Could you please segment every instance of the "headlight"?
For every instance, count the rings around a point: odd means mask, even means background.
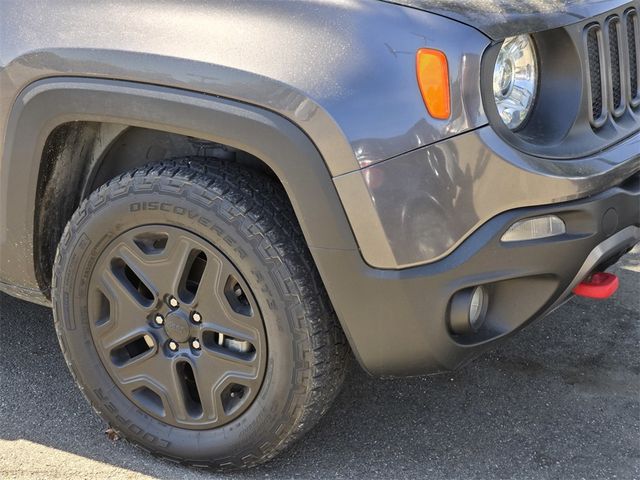
[[[510,37],[504,40],[496,61],[493,77],[493,86],[494,96],[498,112],[505,125],[513,130],[521,126],[527,118],[535,99],[537,87],[537,61],[533,44],[531,39],[527,34],[514,37]]]

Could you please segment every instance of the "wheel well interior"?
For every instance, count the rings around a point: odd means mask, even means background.
[[[34,250],[37,279],[42,290],[50,297],[52,269],[58,242],[67,223],[81,202],[97,188],[116,176],[146,164],[184,156],[197,155],[232,160],[267,174],[279,181],[268,165],[258,158],[244,151],[225,145],[170,132],[113,123],[87,121],[66,123],[55,128],[46,141],[38,180],[38,194],[35,212]]]

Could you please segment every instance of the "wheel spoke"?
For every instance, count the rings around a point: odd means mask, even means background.
[[[207,302],[200,312],[202,315],[202,330],[219,333],[240,340],[245,340],[255,345],[259,338],[259,332],[258,328],[249,323],[244,321],[244,318],[236,314],[229,314],[227,309],[223,308],[222,302],[213,299],[209,302]]]
[[[211,350],[205,350],[195,363],[194,374],[204,414],[208,419],[220,421],[226,416],[221,399],[221,390],[231,381],[244,385],[252,385],[258,378],[258,366],[256,362],[243,360]]]
[[[193,249],[193,243],[183,236],[176,238],[170,238],[167,243],[166,248],[159,254],[148,255],[143,252],[131,240],[122,244],[118,250],[118,254],[145,282],[155,295],[161,292],[177,295],[180,282],[190,254]]]
[[[234,272],[216,258],[216,262],[208,262],[205,271],[200,288],[196,297],[196,307],[203,316],[204,321],[203,328],[224,333],[228,335],[255,343],[259,335],[259,329],[261,325],[261,318],[256,314],[257,306],[250,305],[251,312],[248,316],[233,309],[228,296],[229,292],[224,291],[228,279],[235,277]],[[247,300],[252,303],[253,299]]]
[[[210,362],[202,362],[198,361],[194,370],[195,379],[199,394],[203,412],[206,419],[212,421],[218,420],[223,411],[217,408],[214,393],[214,388],[221,379],[221,373],[216,366],[211,367]]]
[[[190,256],[196,247],[191,240],[184,236],[179,236],[170,238],[163,256],[158,264],[157,274],[162,278],[165,291],[177,295],[179,294],[180,284],[185,273]]]
[[[215,349],[205,348],[202,355],[198,360],[197,369],[206,372],[210,372],[214,375],[205,374],[210,377],[217,377],[224,381],[228,378],[235,378],[250,381],[256,378],[258,370],[258,366],[256,361],[252,359],[246,360],[233,355],[224,353]]]
[[[146,330],[146,323],[145,319],[150,310],[139,303],[130,292],[114,274],[110,269],[103,270],[100,280],[100,285],[103,292],[110,300],[113,310],[114,310],[108,321],[101,325],[96,326],[96,332],[100,338],[105,348],[110,349],[116,345],[123,342],[127,339],[145,332]]]
[[[118,368],[117,372],[125,389],[132,392],[141,387],[149,388],[161,398],[167,418],[184,421],[189,418],[184,399],[185,395],[179,376],[176,360],[164,357],[160,351],[156,350],[150,354],[134,360]]]
[[[154,298],[157,298],[159,293],[159,286],[155,281],[142,255],[133,250],[125,243],[121,244],[116,253],[119,259],[124,262],[124,266],[128,267],[149,291]]]
[[[220,281],[216,288],[216,295],[221,300],[221,304],[228,318],[237,324],[242,325],[250,325],[255,327],[262,324],[257,305],[250,292],[250,290],[242,278],[241,279],[230,264],[224,265],[220,275]],[[235,283],[242,293],[242,302],[236,303],[230,287],[227,283],[231,278],[231,283]]]
[[[196,303],[199,305],[209,305],[209,302],[216,291],[223,271],[223,263],[221,259],[217,257],[210,256],[211,258],[208,257],[206,266],[202,275],[196,297]],[[216,305],[210,305],[213,309]]]

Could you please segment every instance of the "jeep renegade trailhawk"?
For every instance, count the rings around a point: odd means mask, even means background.
[[[228,469],[254,465],[275,456],[316,423],[339,390],[351,352],[371,375],[382,376],[416,375],[455,369],[576,294],[602,299],[616,290],[617,278],[604,271],[640,240],[640,4],[636,1],[380,0],[150,0],[144,1],[0,0],[0,291],[53,307],[59,341],[72,374],[94,408],[118,433],[156,455],[193,465]]]

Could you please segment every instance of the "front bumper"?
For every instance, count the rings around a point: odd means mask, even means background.
[[[532,206],[553,204],[587,197],[619,184],[640,170],[640,130],[609,148],[587,157],[571,160],[537,157],[518,150],[503,140],[489,125],[333,179],[365,261],[371,266],[384,269],[400,269],[437,262],[451,254],[474,232],[491,219],[509,210]]]
[[[341,272],[324,281],[360,362],[372,375],[389,376],[432,373],[457,368],[497,342],[558,305],[571,295],[572,287],[592,271],[604,269],[640,241],[640,172],[620,184],[590,198],[544,206],[515,209],[498,215],[484,224],[465,240],[447,257],[434,263],[402,270],[379,270],[366,265],[357,253],[313,250],[322,265],[334,265],[329,270]],[[485,324],[477,335],[463,338],[452,334],[447,323],[451,298],[456,292],[477,285],[484,285],[489,293],[489,307]],[[519,220],[549,214],[558,215],[566,223],[566,233],[557,237],[506,244],[499,241],[510,225]]]

